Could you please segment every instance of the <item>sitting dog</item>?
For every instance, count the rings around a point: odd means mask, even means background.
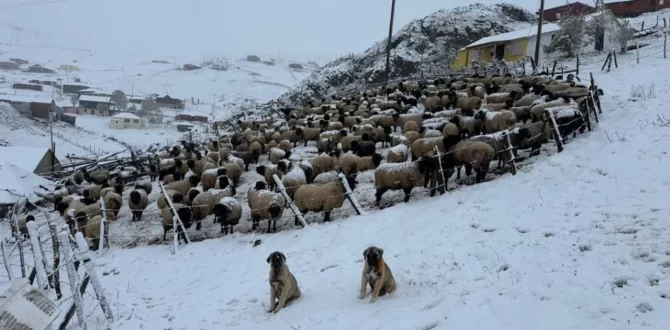
[[[298,283],[286,264],[286,258],[283,253],[276,251],[269,255],[267,261],[271,266],[269,277],[269,282],[271,287],[270,294],[270,310],[267,312],[272,312],[276,313],[285,307],[286,303],[293,301],[301,296],[301,292],[298,286]]]
[[[359,299],[363,299],[366,294],[366,282],[370,285],[371,293],[370,303],[375,302],[379,296],[383,296],[388,293],[393,293],[396,289],[396,284],[392,273],[389,267],[383,259],[383,249],[379,248],[375,246],[371,246],[364,250],[363,255],[364,255],[365,263],[362,274]]]

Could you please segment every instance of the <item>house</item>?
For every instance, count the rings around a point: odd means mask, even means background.
[[[125,112],[122,112],[115,115],[110,118],[110,128],[117,129],[137,129],[144,128],[144,121],[139,117],[133,114]]]
[[[57,68],[60,70],[67,71],[78,71],[80,70],[78,66],[72,65],[61,65]]]
[[[184,103],[181,99],[172,98],[168,95],[163,96],[165,97],[156,97],[156,107],[159,108],[182,109],[184,109]]]
[[[192,130],[193,126],[192,124],[188,123],[181,122],[176,124],[178,132],[188,132]]]
[[[202,68],[193,64],[184,64],[183,66],[183,70],[186,71],[196,70]]]
[[[25,198],[31,203],[36,203],[42,199],[39,195],[45,195],[54,190],[56,184],[38,175],[29,172],[11,163],[5,162],[0,164],[0,218],[6,217],[9,211],[15,203],[20,202]]]
[[[33,73],[52,74],[56,72],[50,69],[46,68],[45,68],[39,65],[40,64],[36,64],[34,65],[29,67],[27,71],[25,71],[29,73]]]
[[[261,60],[261,58],[255,55],[247,55],[247,61],[254,62],[260,62]]]
[[[71,94],[75,94],[80,91],[88,89],[89,87],[84,85],[68,84],[64,84],[63,87],[63,93]]]
[[[457,58],[449,65],[452,70],[459,70],[469,66],[476,62],[481,65],[485,65],[500,60],[510,62],[522,60],[528,56],[534,57],[536,41],[537,41],[537,26],[483,38],[459,50],[457,54]],[[540,61],[553,58],[559,55],[555,54],[549,55],[544,52],[544,47],[550,44],[558,31],[560,30],[560,25],[553,23],[542,25],[542,34],[540,38]],[[603,40],[598,44],[605,49],[610,49],[607,43],[611,41],[603,35]],[[595,51],[595,43],[592,43],[582,48],[582,52]],[[609,34],[606,30],[605,35]]]
[[[42,85],[34,84],[28,84],[18,83],[14,83],[12,87],[14,89],[32,90],[35,91],[43,91],[43,87]]]
[[[86,114],[90,114],[102,116],[109,116],[109,109],[113,108],[113,103],[110,96],[101,96],[86,94],[82,94],[79,98],[79,106],[82,108],[80,113]],[[99,108],[102,107],[103,109]]]
[[[51,109],[55,115],[63,114],[64,110],[62,107],[67,106],[68,101],[55,101],[49,98],[25,95],[2,95],[0,98],[0,102],[4,102],[8,103],[21,114],[28,117],[47,119],[49,118],[49,110]],[[53,102],[57,105],[52,109],[51,107]]]
[[[670,0],[631,0],[627,1],[606,2],[605,5],[615,16],[624,17],[635,17],[648,12],[653,12],[670,7]]]
[[[555,22],[559,20],[562,15],[570,14],[571,15],[582,14],[586,15],[591,14],[596,12],[596,9],[593,7],[577,1],[560,6],[555,7],[543,10],[543,20],[547,22]],[[539,16],[539,11],[535,13]]]
[[[20,58],[9,58],[10,61],[20,65],[25,65],[29,63],[28,61]]]
[[[15,165],[21,169],[37,174],[43,174],[62,170],[61,164],[60,162],[50,148],[22,147],[0,147],[0,164],[5,163],[9,163]]]
[[[64,113],[57,117],[59,121],[61,121],[69,124],[73,126],[76,126],[76,116],[66,113]]]
[[[293,69],[302,70],[303,68],[302,64],[296,63],[290,63],[289,66],[290,69]]]
[[[178,121],[197,122],[207,123],[208,121],[208,117],[204,116],[197,116],[185,114],[178,114],[175,116],[175,120]]]
[[[19,64],[12,62],[6,62],[2,61],[4,62],[0,62],[0,70],[18,70],[19,68]]]

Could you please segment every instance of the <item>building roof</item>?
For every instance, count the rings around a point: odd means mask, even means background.
[[[537,26],[531,26],[533,27],[518,30],[497,35],[486,37],[464,47],[465,49],[488,44],[493,43],[497,43],[515,40],[529,37],[537,35]],[[550,23],[548,24],[543,24],[542,29],[542,34],[555,32],[561,28],[558,24]]]
[[[580,6],[584,6],[595,10],[596,9],[592,6],[588,4],[583,3],[579,1],[575,1],[575,2],[566,3],[566,4],[549,8],[544,9],[544,11],[560,9],[570,7]],[[536,14],[539,14],[539,11],[537,11]]]
[[[122,112],[112,116],[112,118],[119,119],[139,119],[141,118],[133,114],[126,112]]]
[[[34,192],[46,193],[48,189],[54,188],[55,184],[48,180],[8,162],[0,163],[0,204],[12,204],[20,200],[24,196],[33,202],[40,198]]]
[[[30,103],[28,102],[49,104],[53,101],[51,100],[55,101],[56,105],[61,107],[68,106],[72,106],[71,101],[67,100],[56,100],[46,96],[43,92],[36,92],[31,95],[30,90],[22,90],[20,94],[16,95],[8,94],[0,94],[0,100],[5,100],[13,102],[19,102]]]
[[[80,103],[82,101],[96,102],[101,103],[114,103],[112,102],[111,101],[111,97],[103,96],[96,96],[84,94],[82,94],[79,99]]]
[[[15,165],[22,169],[32,172],[36,169],[38,165],[50,148],[22,147],[0,147],[0,164],[7,162]]]

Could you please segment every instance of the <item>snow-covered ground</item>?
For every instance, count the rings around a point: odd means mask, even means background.
[[[163,234],[154,212],[148,211],[146,225],[130,224],[128,210],[121,210],[120,220],[110,229],[113,248],[95,259],[116,320],[113,329],[269,329],[382,329],[665,329],[670,308],[670,211],[667,204],[670,180],[663,175],[670,164],[666,142],[670,137],[670,113],[667,109],[670,67],[663,58],[649,57],[638,65],[633,57],[622,57],[622,67],[609,73],[593,72],[597,83],[605,90],[599,127],[566,143],[564,153],[543,156],[521,168],[516,177],[508,174],[485,183],[461,187],[441,197],[427,198],[424,189],[417,189],[408,204],[402,204],[397,194],[384,195],[384,202],[397,204],[380,211],[367,207],[370,215],[349,217],[333,212],[333,223],[322,224],[319,216],[309,215],[316,223],[303,230],[290,229],[292,219],[286,216],[280,224],[285,230],[272,234],[250,233],[245,228],[233,235],[180,246],[179,254],[173,256],[168,245],[140,246],[129,250],[118,247],[124,236],[146,236],[148,241],[156,241]],[[379,246],[397,281],[398,291],[371,304],[357,298],[364,249],[371,244]],[[268,255],[274,251],[282,251],[301,288],[302,297],[277,314],[269,314]],[[655,97],[631,99],[631,83],[655,86]],[[103,319],[90,294],[86,294],[88,322],[93,327]],[[373,193],[366,188],[356,192],[359,199],[369,199]],[[203,227],[218,230],[207,218]],[[246,213],[239,227],[248,228]]]

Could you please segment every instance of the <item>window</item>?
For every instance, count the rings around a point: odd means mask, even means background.
[[[139,123],[139,120],[136,119],[132,121],[135,123]]]
[[[560,14],[562,13],[556,13],[556,19],[560,19],[562,15]]]
[[[130,121],[130,119],[124,119],[124,122],[129,123]]]
[[[659,0],[659,5],[664,5],[664,0]]]
[[[469,55],[468,57],[470,62],[480,61],[479,60],[479,50],[470,50]]]
[[[551,37],[551,41],[553,41],[555,37],[555,34],[552,34]]]
[[[523,53],[523,43],[520,39],[509,44],[508,49],[507,51],[509,55],[514,56],[522,55]]]

